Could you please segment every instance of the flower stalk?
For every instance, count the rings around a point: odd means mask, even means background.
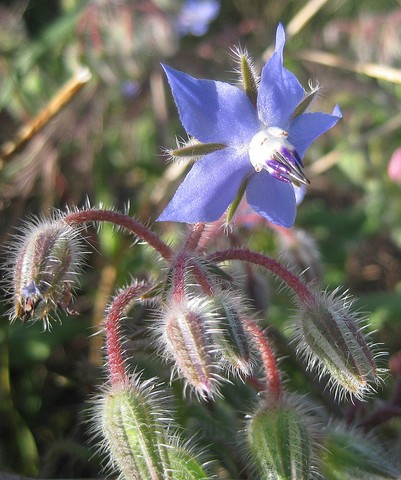
[[[281,279],[287,286],[293,290],[302,303],[313,303],[314,299],[312,292],[309,289],[297,276],[292,273],[277,261],[261,254],[244,249],[227,249],[229,250],[217,251],[207,256],[208,261],[219,263],[230,260],[239,260],[261,266]]]
[[[146,283],[141,285],[134,285],[127,288],[120,293],[112,302],[109,308],[107,318],[105,325],[106,339],[106,346],[107,364],[109,371],[109,376],[111,385],[116,385],[126,383],[127,379],[124,356],[120,334],[120,324],[121,318],[125,309],[131,301],[135,299],[139,300],[142,294],[150,290],[151,286]]]
[[[266,384],[265,395],[268,401],[275,403],[280,399],[282,391],[281,376],[273,350],[268,340],[262,331],[258,328],[254,322],[250,320],[246,320],[244,323],[245,327],[252,337],[261,357],[265,372]]]
[[[171,257],[172,253],[171,249],[161,240],[159,236],[146,227],[140,222],[129,216],[121,213],[110,210],[96,209],[87,209],[71,213],[70,213],[64,217],[64,221],[68,224],[73,225],[80,224],[84,224],[88,222],[101,222],[106,221],[123,228],[134,234],[153,248],[165,259],[169,259]]]

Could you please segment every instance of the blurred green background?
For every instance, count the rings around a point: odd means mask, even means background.
[[[248,50],[260,68],[270,53],[279,20],[287,27],[286,64],[306,87],[309,79],[322,85],[316,110],[330,112],[338,102],[345,118],[307,151],[305,162],[312,185],[299,209],[296,225],[314,239],[321,257],[322,285],[334,290],[340,284],[358,296],[357,307],[370,312],[376,341],[385,344],[392,373],[379,395],[384,402],[393,396],[401,374],[401,173],[397,175],[397,155],[389,177],[388,164],[401,143],[401,3],[395,0],[377,1],[216,0],[215,18],[201,19],[199,11],[188,24],[179,23],[186,2],[173,0],[134,1],[126,0],[14,0],[0,2],[0,244],[11,241],[23,219],[59,208],[101,204],[130,212],[143,222],[152,224],[172,195],[184,173],[184,166],[167,164],[162,148],[175,146],[175,137],[185,135],[160,67],[161,61],[195,76],[231,82],[235,80],[229,48],[239,44]],[[102,379],[101,337],[95,335],[110,296],[133,276],[140,278],[158,271],[158,262],[141,244],[132,248],[132,239],[106,226],[85,231],[91,253],[74,307],[80,315],[63,318],[47,333],[39,324],[9,324],[8,312],[11,307],[5,288],[0,321],[0,470],[42,478],[92,478],[101,476],[102,459],[89,446],[84,410]],[[279,256],[281,245],[276,232],[260,227],[246,239],[247,246]],[[280,332],[289,315],[287,295],[271,293],[266,314]],[[394,418],[383,427],[383,433],[401,455],[401,419]],[[203,415],[183,406],[179,411],[182,423],[195,429]],[[309,391],[305,378],[288,362],[287,373],[298,389]],[[333,415],[354,416],[353,408],[371,412],[373,403],[333,409]],[[176,240],[182,227],[157,225],[165,239]],[[92,78],[76,90],[76,73],[87,66]],[[60,95],[73,92],[63,107]],[[139,332],[128,332],[134,345]],[[144,354],[142,363],[154,369]],[[225,409],[219,404],[221,417],[225,419]]]

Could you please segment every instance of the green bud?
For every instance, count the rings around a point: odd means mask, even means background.
[[[126,480],[164,480],[171,477],[167,475],[163,459],[167,458],[166,443],[163,434],[163,427],[162,420],[165,416],[155,401],[155,392],[149,382],[141,385],[138,381],[134,381],[130,384],[118,384],[101,397],[101,405],[97,407],[101,420],[101,432],[104,439],[104,447],[109,453],[113,464],[122,474]]]
[[[215,324],[212,333],[213,339],[216,346],[216,352],[219,357],[235,371],[239,371],[248,376],[251,368],[250,361],[250,351],[247,334],[244,329],[242,320],[243,318],[242,307],[239,300],[233,297],[233,292],[231,291],[226,295],[222,294],[214,296],[213,301],[215,320]]]
[[[48,314],[59,306],[68,309],[72,296],[72,289],[83,262],[83,252],[79,240],[79,230],[65,223],[61,220],[39,222],[35,225],[28,224],[21,238],[21,242],[17,245],[12,263],[10,267],[9,280],[14,300],[14,311],[11,319],[21,318],[24,322],[30,319],[42,320],[48,327]]]
[[[100,424],[95,424],[95,430],[99,432],[103,438],[102,447],[110,456],[111,465],[121,473],[121,478],[128,480],[205,480],[211,477],[206,473],[198,455],[188,442],[183,442],[180,435],[170,432],[177,430],[174,421],[169,413],[164,407],[166,397],[165,392],[157,388],[151,379],[142,383],[139,377],[133,377],[129,382],[116,384],[100,396],[100,401],[96,401],[94,416],[96,423],[100,418]]]
[[[321,450],[322,470],[325,480],[341,480],[345,479],[362,480],[379,480],[400,479],[400,474],[395,467],[392,462],[373,439],[354,430],[347,430],[341,426],[336,428],[328,430],[325,434],[325,448]]]
[[[206,473],[202,465],[199,461],[197,457],[191,449],[187,447],[180,446],[178,438],[177,445],[169,446],[168,453],[169,462],[171,469],[172,479],[177,480],[209,480],[211,476]]]
[[[330,381],[338,396],[352,395],[359,399],[363,398],[369,391],[373,390],[372,384],[378,383],[381,370],[377,368],[374,355],[359,325],[360,321],[356,315],[350,311],[351,302],[345,297],[337,296],[337,290],[330,294],[316,294],[310,302],[300,303],[296,321],[298,352],[307,359],[309,369],[318,368],[321,376],[327,373],[330,377]]]
[[[312,437],[306,416],[298,409],[280,402],[272,406],[261,409],[252,416],[247,427],[247,436],[252,459],[261,478],[275,480],[310,480],[313,469],[312,462],[313,454]]]

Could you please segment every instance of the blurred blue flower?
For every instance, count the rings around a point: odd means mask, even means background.
[[[217,16],[220,10],[220,0],[186,0],[176,18],[176,24],[179,35],[183,36],[189,34],[197,36],[202,36],[207,32],[209,25]]]
[[[215,221],[222,216],[246,181],[246,199],[252,209],[275,224],[287,227],[293,226],[296,215],[296,196],[294,190],[309,183],[302,171],[302,158],[306,150],[314,140],[336,124],[341,117],[341,110],[336,105],[332,114],[320,113],[300,113],[295,110],[304,98],[304,90],[294,75],[283,67],[283,51],[285,43],[285,31],[281,24],[277,27],[275,51],[263,68],[255,107],[243,90],[227,83],[208,80],[199,80],[169,67],[164,66],[183,125],[188,134],[203,143],[224,144],[224,148],[205,155],[196,162],[158,220],[190,223]]]
[[[121,93],[124,97],[133,99],[134,98],[140,93],[140,85],[137,81],[133,80],[128,80],[121,83],[120,87]]]

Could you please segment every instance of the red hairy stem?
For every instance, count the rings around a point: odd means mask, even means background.
[[[207,257],[207,260],[213,262],[221,262],[229,260],[236,260],[245,261],[265,268],[285,282],[296,294],[303,303],[314,304],[314,297],[306,285],[295,275],[278,262],[262,254],[243,249],[230,249],[222,251],[214,252]]]
[[[215,221],[214,223],[208,224],[206,228],[205,233],[200,239],[198,243],[197,250],[200,251],[206,250],[209,244],[212,239],[215,240],[220,234],[219,230],[223,227],[223,222],[219,221]]]
[[[195,259],[185,250],[182,250],[177,256],[173,264],[173,275],[172,282],[173,294],[175,302],[179,302],[185,297],[186,274],[189,269],[193,275],[205,294],[210,296],[213,295],[213,288],[204,272]]]
[[[163,258],[168,259],[172,257],[172,251],[157,235],[141,223],[129,216],[114,211],[98,209],[88,209],[68,214],[63,220],[70,225],[96,221],[106,221],[124,228],[137,236],[143,240],[156,250]]]
[[[192,271],[195,278],[199,285],[202,289],[205,294],[209,296],[212,296],[214,292],[213,287],[210,283],[207,277],[199,265],[194,261],[191,264]]]
[[[188,263],[188,256],[186,252],[182,250],[177,256],[172,266],[173,270],[172,286],[174,301],[179,304],[184,298],[185,296],[186,276],[186,271]]]
[[[198,244],[203,232],[205,228],[205,223],[196,223],[194,224],[193,224],[185,243],[184,249],[187,250],[191,251],[195,250]]]
[[[149,290],[152,286],[144,284],[139,286],[135,285],[129,287],[119,294],[113,301],[110,306],[105,326],[106,338],[106,343],[107,363],[109,370],[111,384],[115,385],[126,382],[127,378],[122,344],[119,331],[121,318],[126,307],[133,299],[138,298],[144,293]]]
[[[268,340],[262,331],[255,324],[255,323],[249,320],[245,320],[244,325],[247,330],[251,334],[255,344],[260,354],[265,371],[267,388],[265,394],[269,396],[270,400],[272,395],[277,400],[279,399],[282,391],[280,372],[277,366],[276,358]]]

